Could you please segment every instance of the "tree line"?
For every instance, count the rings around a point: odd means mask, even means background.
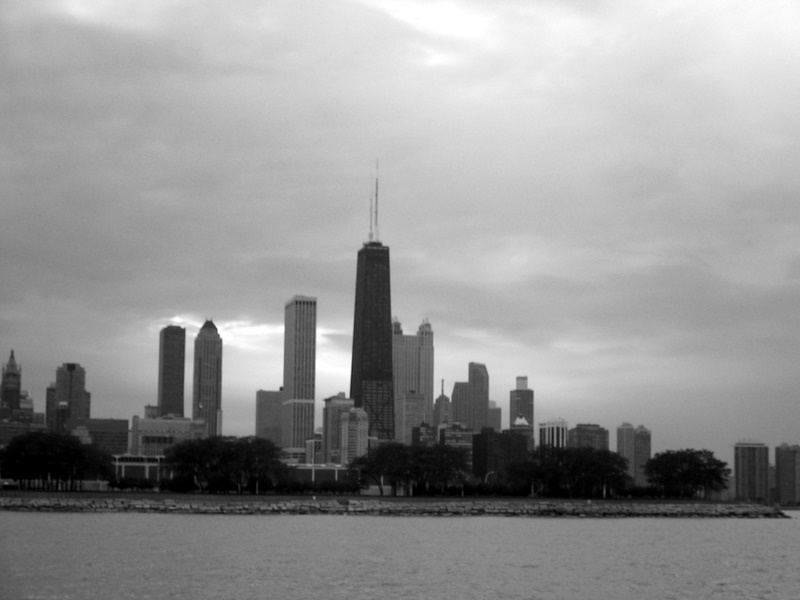
[[[504,463],[482,481],[471,474],[469,450],[442,445],[413,447],[394,442],[382,443],[348,465],[359,477],[313,484],[299,480],[296,470],[281,462],[282,452],[272,441],[254,437],[217,437],[180,442],[165,451],[161,486],[172,491],[227,492],[259,494],[275,491],[285,493],[358,493],[363,485],[375,485],[381,495],[504,495],[581,498],[619,497],[633,494],[654,497],[706,498],[711,492],[726,489],[730,468],[707,450],[675,450],[658,453],[647,462],[644,469],[650,484],[646,489],[633,488],[626,459],[608,449],[539,447],[516,460]],[[4,478],[18,480],[22,489],[76,490],[83,479],[104,479],[113,487],[150,488],[150,482],[116,481],[111,456],[94,446],[85,444],[70,434],[36,431],[14,438],[0,453],[0,473]]]

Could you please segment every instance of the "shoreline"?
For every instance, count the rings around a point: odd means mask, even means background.
[[[702,518],[791,518],[777,507],[754,504],[648,501],[584,501],[523,499],[441,500],[437,499],[411,500],[400,498],[336,498],[240,500],[194,497],[184,499],[166,498],[117,498],[106,496],[96,498],[60,496],[56,497],[44,496],[30,497],[16,495],[0,497],[0,510],[23,512],[119,513],[123,512],[189,514],[282,515],[399,516],[427,516],[434,517],[467,516],[612,518],[641,517]]]

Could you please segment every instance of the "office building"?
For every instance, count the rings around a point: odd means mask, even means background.
[[[645,470],[646,463],[651,459],[651,431],[640,424],[634,431],[634,485],[638,487],[646,487],[649,483]]]
[[[434,366],[434,357],[433,334],[431,326],[427,320],[423,321],[415,335],[404,335],[400,321],[394,320],[393,325],[393,384],[395,399],[411,394],[418,394],[423,396],[424,402],[424,422],[430,422],[432,417],[434,386],[433,372]]]
[[[255,433],[256,437],[269,440],[274,443],[278,448],[283,444],[282,436],[283,404],[284,399],[282,390],[274,391],[258,390],[256,393],[256,429]]]
[[[769,500],[769,462],[768,458],[769,448],[762,443],[754,441],[740,441],[734,446],[735,496],[735,500],[757,502],[764,502]]]
[[[519,417],[523,417],[527,423],[531,425],[531,437],[533,437],[534,409],[534,391],[528,388],[528,377],[519,375],[516,379],[516,385],[515,389],[510,391],[509,414],[509,428],[513,428],[513,424],[517,421]]]
[[[376,241],[369,240],[358,253],[354,315],[353,342],[350,393],[356,408],[363,408],[368,416],[370,436],[382,440],[393,440],[395,434],[394,419],[393,362],[393,335],[391,309],[390,267],[389,248]]]
[[[284,399],[315,399],[316,323],[317,299],[313,297],[295,296],[285,304],[284,355],[284,364],[283,385]]]
[[[472,452],[473,446],[472,439],[475,433],[472,429],[466,427],[462,424],[457,422],[451,422],[439,425],[438,430],[438,443],[445,446],[464,449],[467,457],[467,467],[468,471],[472,471]]]
[[[451,421],[459,423],[463,425],[470,419],[470,410],[469,383],[465,382],[455,382],[451,398],[452,417]]]
[[[85,444],[91,444],[112,455],[124,454],[128,451],[129,443],[129,424],[127,419],[75,419],[69,418],[65,424],[65,430],[78,438]]]
[[[76,363],[65,363],[56,370],[56,382],[47,388],[46,403],[46,423],[49,430],[64,432],[67,419],[71,418],[80,419],[90,419],[91,394],[85,389],[85,380],[86,376],[84,368]]]
[[[470,362],[468,367],[469,401],[470,406],[466,426],[475,431],[479,431],[488,425],[489,395],[489,377],[487,369],[484,364]]]
[[[780,506],[797,506],[800,502],[800,446],[796,445],[790,446],[786,444],[782,444],[775,448],[775,460],[776,500]]]
[[[487,421],[485,426],[497,432],[500,432],[502,428],[502,408],[498,406],[496,402],[490,400],[487,412]]]
[[[452,405],[450,400],[444,393],[444,380],[442,380],[441,386],[441,394],[435,399],[433,413],[432,426],[437,427],[439,425],[453,420],[452,409]]]
[[[348,465],[352,460],[367,453],[369,446],[369,425],[367,412],[363,409],[354,407],[345,412],[340,415],[340,440],[341,464]]]
[[[207,320],[201,328],[195,340],[194,349],[193,400],[192,419],[205,421],[208,435],[213,436],[222,435],[222,365],[223,343],[216,326],[211,320]]]
[[[396,435],[395,440],[406,445],[411,445],[412,441],[412,429],[426,422],[425,417],[425,410],[426,398],[421,394],[409,392],[400,395],[396,400],[395,407],[395,421]]]
[[[325,399],[323,409],[323,430],[322,434],[323,444],[323,462],[326,464],[330,463],[335,464],[342,464],[341,441],[341,419],[343,414],[349,413],[350,409],[354,407],[354,400],[346,397],[344,392],[340,392],[337,396],[330,397]]]
[[[575,448],[584,447],[588,447],[597,450],[609,450],[609,434],[608,430],[596,424],[579,424],[568,432],[567,447]]]
[[[152,457],[163,456],[167,449],[179,443],[189,440],[202,439],[207,437],[207,424],[201,420],[196,421],[185,418],[169,416],[149,419],[143,419],[138,416],[132,416],[128,453],[133,456],[144,457]]]
[[[554,420],[543,422],[539,425],[540,446],[556,448],[565,448],[567,444],[568,428],[567,422],[563,419],[554,419]]]
[[[17,420],[14,416],[20,408],[21,388],[21,369],[16,362],[13,350],[11,350],[9,360],[2,368],[2,381],[0,384],[0,419]]]
[[[301,452],[305,458],[306,441],[314,437],[314,399],[284,399],[283,403],[282,418],[282,442],[281,447],[288,452]]]
[[[165,326],[160,332],[159,345],[158,387],[157,403],[159,416],[172,415],[178,417],[184,417],[185,350],[186,342],[186,333],[185,328],[174,325]]]

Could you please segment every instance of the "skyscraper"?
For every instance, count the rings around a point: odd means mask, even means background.
[[[351,398],[347,398],[342,391],[337,396],[329,397],[324,400],[323,414],[323,462],[326,463],[342,464],[341,441],[341,418],[342,414],[348,413],[350,409],[354,407],[354,402]]]
[[[421,394],[409,392],[396,398],[395,405],[395,423],[396,431],[395,440],[406,445],[411,445],[412,441],[412,431],[414,427],[418,427],[425,422],[425,397]]]
[[[393,332],[392,327],[389,248],[376,241],[368,241],[358,253],[355,301],[350,396],[354,401],[356,408],[363,408],[367,414],[369,425],[369,435],[380,440],[392,440],[395,434],[392,353]]]
[[[643,487],[647,486],[649,482],[645,470],[645,466],[651,457],[651,431],[640,424],[634,431],[634,484],[639,487]]]
[[[452,406],[449,398],[444,393],[444,380],[442,380],[442,388],[441,393],[435,400],[432,423],[434,428],[443,423],[449,422],[453,420]]]
[[[290,454],[305,454],[306,441],[314,436],[314,399],[284,399],[282,407],[282,442],[281,447]]]
[[[284,378],[283,390],[285,399],[315,399],[316,318],[316,311],[317,301],[315,297],[295,296],[285,304],[284,357]]]
[[[201,328],[195,340],[194,349],[193,400],[193,420],[202,420],[206,422],[208,436],[222,435],[222,410],[221,401],[222,379],[222,356],[223,344],[217,328],[211,320],[207,320]]]
[[[255,436],[272,441],[279,448],[282,444],[283,391],[274,391],[258,390],[256,393],[256,429]]]
[[[7,418],[13,419],[14,412],[20,410],[21,384],[21,369],[16,362],[13,349],[11,351],[10,356],[7,364],[2,367],[2,383],[0,383],[0,419]]]
[[[459,423],[465,426],[470,418],[470,411],[469,384],[466,382],[455,382],[453,388],[451,404],[452,417],[452,421]]]
[[[626,473],[633,483],[635,475],[634,450],[634,428],[632,424],[624,421],[617,429],[617,454],[627,460],[627,464]]]
[[[479,432],[484,427],[488,426],[489,392],[489,376],[485,365],[471,362],[468,367],[469,373],[469,401],[470,407],[468,415],[467,427]]]
[[[631,477],[633,484],[638,487],[648,486],[648,481],[644,471],[644,466],[651,457],[651,432],[642,425],[635,428],[629,423],[624,423],[617,428],[617,453],[627,460],[627,474]]]
[[[737,500],[762,502],[769,500],[769,447],[762,443],[753,441],[741,441],[734,446],[735,482],[735,496]]]
[[[57,368],[55,390],[55,406],[57,411],[61,411],[66,418],[79,419],[90,419],[90,412],[91,394],[85,390],[85,369],[76,363],[64,363],[61,367]]]
[[[170,325],[163,328],[160,333],[158,383],[158,411],[160,416],[172,415],[180,417],[184,416],[185,349],[186,332],[184,328],[176,325]]]
[[[516,379],[516,388],[510,391],[509,420],[510,428],[517,420],[521,415],[531,426],[531,437],[533,434],[534,412],[534,391],[528,388],[528,377],[519,375]]]
[[[404,335],[400,321],[394,320],[393,325],[393,383],[395,399],[412,394],[418,394],[423,396],[424,421],[430,424],[432,416],[434,385],[433,373],[434,359],[433,332],[430,324],[427,320],[423,321],[415,335]]]
[[[796,506],[800,501],[800,446],[796,445],[790,446],[784,443],[775,448],[775,468],[777,500],[778,504],[785,506],[791,505]]]
[[[368,447],[369,429],[368,416],[365,410],[354,407],[341,414],[340,418],[341,434],[340,432],[341,455],[341,464],[348,464],[354,459],[367,453]]]

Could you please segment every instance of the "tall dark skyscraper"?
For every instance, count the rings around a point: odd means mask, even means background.
[[[393,331],[391,310],[390,265],[389,248],[376,241],[369,240],[358,253],[354,322],[350,395],[356,407],[366,410],[369,422],[369,436],[383,440],[390,440],[394,438],[393,349]]]
[[[184,328],[173,325],[163,327],[160,333],[158,383],[158,410],[160,415],[184,416],[185,349],[186,332]]]

